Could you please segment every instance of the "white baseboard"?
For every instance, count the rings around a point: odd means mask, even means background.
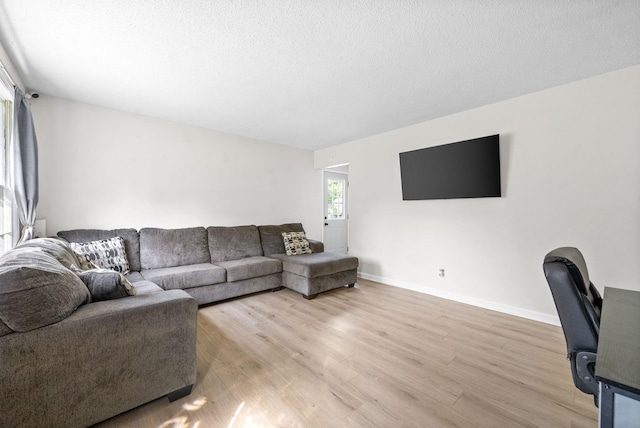
[[[559,326],[560,324],[558,317],[526,309],[458,294],[393,279],[372,275],[362,272],[358,272],[358,277],[380,283],[431,295],[475,306],[500,312],[524,318]]]

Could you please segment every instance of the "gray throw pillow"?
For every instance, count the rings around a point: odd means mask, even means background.
[[[66,268],[53,257],[39,248],[25,247],[19,247],[6,253],[0,257],[0,318],[8,327],[17,332],[25,332],[61,321],[70,315],[81,305],[89,301],[90,297],[88,289],[75,273]]]
[[[92,301],[94,302],[121,298],[131,295],[136,295],[135,289],[131,283],[120,273],[112,270],[102,269],[93,269],[77,273],[90,292]]]

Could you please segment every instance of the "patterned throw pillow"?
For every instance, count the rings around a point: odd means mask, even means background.
[[[309,243],[306,238],[304,232],[283,232],[282,234],[284,242],[285,249],[288,256],[295,255],[306,254],[310,254],[313,252],[310,248]]]
[[[117,236],[113,238],[103,240],[80,243],[70,243],[71,248],[79,255],[79,258],[83,258],[88,262],[100,268],[109,269],[125,274],[129,273],[130,269],[125,250],[123,237]]]

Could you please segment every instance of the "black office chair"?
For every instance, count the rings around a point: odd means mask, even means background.
[[[586,264],[583,255],[577,248],[569,247],[562,247],[549,252],[544,259],[543,267],[545,275],[553,296],[567,344],[567,357],[570,361],[574,383],[581,391],[594,396],[594,401],[597,407],[599,394],[598,383],[594,377],[602,300],[599,293],[589,278]]]

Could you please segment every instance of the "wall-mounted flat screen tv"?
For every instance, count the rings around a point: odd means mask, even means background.
[[[400,154],[400,164],[403,200],[416,200],[501,197],[501,186],[499,140],[499,134],[401,153]]]

